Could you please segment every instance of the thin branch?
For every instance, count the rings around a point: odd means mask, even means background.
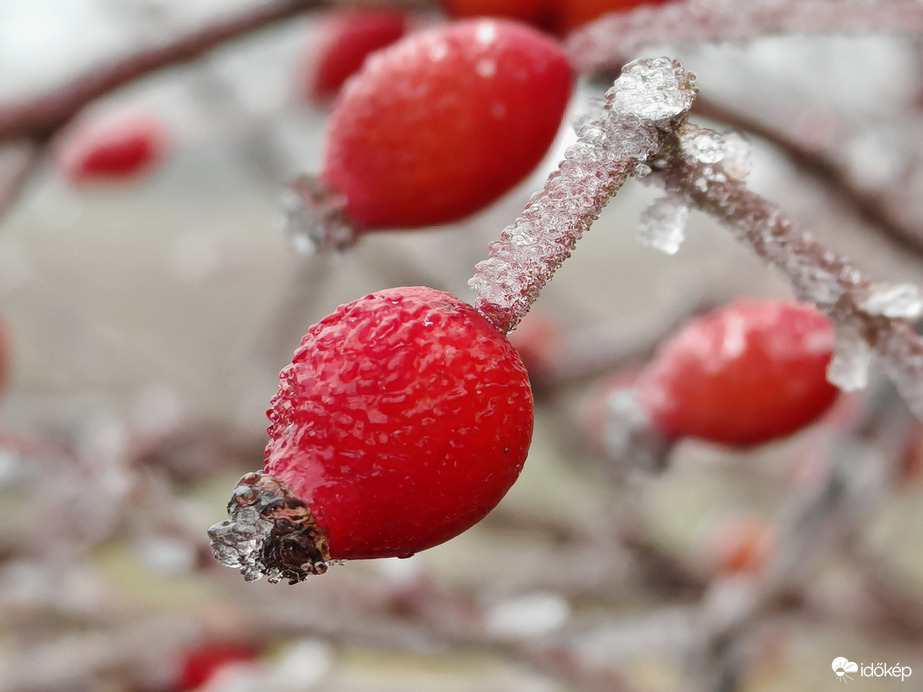
[[[869,365],[875,355],[917,417],[923,418],[923,342],[906,319],[919,316],[923,303],[915,286],[876,284],[866,278],[851,261],[832,252],[800,228],[776,206],[746,188],[739,176],[722,167],[720,157],[713,154],[722,148],[721,138],[713,132],[688,128],[679,137],[687,142],[686,152],[672,160],[660,174],[668,193],[679,196],[687,205],[710,214],[726,225],[737,238],[786,277],[800,300],[815,302],[838,327],[836,353],[828,372],[835,383],[846,389],[862,388],[865,384]],[[708,156],[696,154],[689,147],[690,141]]]
[[[917,35],[923,32],[923,5],[905,0],[878,0],[874,3],[851,0],[778,0],[774,2],[725,2],[718,0],[689,0],[653,6],[645,5],[633,11],[608,14],[576,31],[568,38],[567,49],[577,70],[582,73],[618,68],[624,61],[651,46],[750,40],[775,35],[828,35],[888,33],[902,35]]]
[[[0,108],[0,141],[23,138],[46,139],[66,124],[82,109],[94,100],[155,71],[189,62],[222,45],[298,15],[308,10],[326,4],[325,0],[278,0],[245,10],[234,16],[217,20],[212,24],[192,31],[164,45],[145,48],[107,64],[93,68],[63,85],[19,103]]]
[[[0,151],[0,219],[2,219],[19,197],[27,185],[33,174],[38,168],[42,158],[43,146],[34,140],[27,139],[23,141],[10,143]]]
[[[797,165],[808,174],[823,183],[840,204],[850,207],[857,216],[900,248],[918,255],[923,255],[923,236],[915,229],[907,227],[894,212],[894,205],[878,191],[865,191],[857,188],[850,179],[846,171],[828,156],[805,144],[787,132],[725,107],[700,95],[695,104],[694,113],[726,125],[731,129],[745,131],[763,139],[778,147]]]

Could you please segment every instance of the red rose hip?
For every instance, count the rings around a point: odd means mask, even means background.
[[[408,556],[454,537],[484,517],[501,499],[518,476],[528,450],[533,422],[532,396],[525,368],[508,340],[469,305],[447,293],[421,286],[379,291],[342,306],[308,330],[290,364],[280,374],[280,386],[268,413],[271,421],[263,473],[248,474],[240,482],[229,505],[229,520],[209,529],[216,555],[227,566],[239,567],[249,580],[267,573],[272,580],[301,581],[307,574],[325,571],[327,560]],[[249,552],[243,555],[239,545],[250,541]]]
[[[355,8],[348,10],[331,10],[324,15],[313,28],[312,41],[303,59],[301,93],[307,101],[319,101],[329,99],[337,95],[345,81],[359,70],[368,55],[397,41],[407,32],[408,20],[406,12],[384,8]]]
[[[556,40],[528,26],[505,20],[480,19],[457,22],[414,34],[370,56],[359,73],[345,85],[330,116],[319,179],[344,200],[343,215],[355,225],[364,229],[425,226],[457,220],[488,205],[524,178],[538,164],[556,136],[569,98],[572,78],[569,62]]]
[[[166,148],[167,136],[166,128],[156,116],[142,112],[116,112],[98,116],[79,124],[67,134],[59,153],[59,166],[66,178],[74,185],[107,180],[114,181],[134,179],[148,172],[160,161]]]
[[[668,342],[637,382],[637,398],[657,430],[673,437],[690,436],[732,445],[747,446],[787,435],[814,421],[834,403],[839,390],[826,380],[826,368],[832,357],[834,334],[830,321],[813,306],[778,300],[739,300],[727,306],[693,321]]]

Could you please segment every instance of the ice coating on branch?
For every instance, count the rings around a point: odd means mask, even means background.
[[[695,97],[694,75],[681,68],[677,62],[669,58],[662,57],[634,61],[624,67],[616,85],[610,90],[611,108],[625,115],[656,123],[663,123],[689,110]]]
[[[526,313],[541,289],[572,250],[580,237],[589,227],[611,197],[631,175],[649,170],[645,162],[655,156],[662,146],[663,130],[671,130],[691,105],[695,94],[694,77],[677,62],[667,58],[635,60],[624,67],[621,75],[606,93],[604,105],[585,116],[577,125],[577,141],[566,149],[563,162],[549,177],[544,188],[533,196],[519,218],[502,232],[500,238],[488,247],[488,258],[477,265],[469,286],[478,293],[476,306],[500,331],[509,332]]]
[[[358,230],[344,218],[345,198],[337,193],[315,176],[303,175],[293,180],[283,194],[282,205],[282,227],[295,250],[303,254],[312,254],[329,249],[342,250],[354,243]]]
[[[871,283],[866,290],[866,296],[859,303],[859,308],[872,315],[880,315],[891,318],[917,319],[923,312],[923,298],[917,285],[906,283],[897,284],[883,283]]]
[[[798,300],[813,302],[830,317],[837,329],[834,357],[828,368],[829,380],[844,389],[859,389],[867,384],[870,366],[880,367],[886,372],[917,417],[923,419],[923,338],[916,334],[909,320],[916,319],[923,311],[919,287],[909,284],[882,284],[870,282],[849,260],[825,248],[808,233],[800,229],[777,207],[749,190],[736,177],[715,174],[715,166],[723,170],[723,165],[706,162],[714,157],[713,150],[696,139],[702,132],[689,126],[680,138],[684,145],[680,155],[660,166],[657,178],[663,182],[668,193],[679,196],[689,205],[714,216],[725,224],[737,238],[784,275],[790,283]]]
[[[680,198],[673,196],[667,196],[654,201],[642,214],[639,223],[637,237],[643,245],[657,249],[669,255],[673,255],[678,251],[685,236],[685,231],[689,208]]]
[[[858,325],[852,322],[846,322],[837,326],[835,334],[834,355],[827,368],[827,379],[833,384],[845,391],[853,391],[863,389],[867,386],[873,355],[872,349],[863,337]]]

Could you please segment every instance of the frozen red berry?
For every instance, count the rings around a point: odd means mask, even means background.
[[[663,4],[670,0],[552,0],[552,26],[559,33],[564,34],[609,12],[617,12],[630,10],[642,5],[650,5]]]
[[[253,579],[263,574],[295,581],[326,569],[326,560],[408,556],[448,540],[478,522],[498,503],[518,476],[529,448],[533,419],[532,398],[527,373],[510,341],[469,305],[447,293],[423,287],[406,287],[379,291],[342,306],[308,330],[290,364],[280,374],[280,385],[268,414],[271,421],[263,474],[249,474],[241,480],[229,506],[230,519],[209,529],[216,557]],[[251,554],[241,555],[241,537],[250,542]]]
[[[404,36],[408,28],[408,18],[406,13],[396,9],[367,7],[361,8],[330,10],[318,20],[311,33],[311,40],[304,55],[301,73],[302,81],[300,88],[302,96],[309,101],[320,101],[330,99],[338,93],[346,79],[359,70],[368,55],[395,42]]]
[[[547,26],[549,10],[552,0],[442,0],[441,4],[448,15],[453,18],[488,17],[502,17],[516,20],[542,27]]]
[[[129,180],[148,172],[160,161],[166,148],[167,130],[161,120],[152,114],[141,112],[117,112],[97,116],[78,124],[68,132],[59,151],[59,167],[69,181],[76,184],[105,180]]]
[[[689,436],[734,445],[751,445],[787,435],[814,421],[833,404],[839,391],[826,380],[826,368],[832,356],[834,334],[830,321],[813,306],[778,300],[739,300],[726,307],[694,320],[669,341],[639,379],[637,385],[637,398],[656,429],[665,434],[677,437]]]
[[[177,675],[177,689],[183,692],[199,689],[215,676],[221,668],[233,663],[246,663],[254,661],[260,654],[259,649],[250,643],[228,641],[226,642],[207,642],[183,652],[179,664],[179,669]]]
[[[539,31],[513,21],[482,19],[457,22],[414,34],[370,56],[360,71],[344,87],[330,116],[319,179],[344,199],[343,214],[359,228],[418,227],[457,220],[486,206],[524,178],[540,161],[557,134],[570,94],[572,74],[561,44]]]

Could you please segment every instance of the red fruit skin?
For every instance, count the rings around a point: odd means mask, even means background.
[[[149,171],[162,158],[168,139],[165,127],[159,119],[149,113],[130,113],[108,114],[80,125],[70,132],[62,147],[59,159],[60,168],[65,176],[71,183],[78,184],[104,180],[115,181],[135,178]]]
[[[670,0],[552,0],[553,7],[552,14],[552,26],[556,32],[563,35],[584,24],[596,19],[609,12],[626,11],[642,5],[652,5],[663,4]]]
[[[503,17],[520,21],[540,27],[547,27],[549,18],[550,0],[442,0],[442,6],[448,16],[456,19],[475,17]]]
[[[691,322],[665,346],[639,379],[637,386],[638,398],[656,428],[665,434],[677,437],[690,436],[730,445],[747,446],[790,434],[812,422],[828,409],[836,400],[839,390],[826,380],[826,367],[832,356],[834,333],[829,320],[813,306],[775,300],[738,300],[730,305]]]
[[[177,689],[183,692],[199,689],[207,682],[224,666],[231,663],[254,661],[260,653],[256,647],[246,643],[226,642],[211,642],[185,652],[180,663],[180,668],[177,684]]]
[[[350,10],[331,10],[319,20],[312,35],[312,42],[305,54],[302,67],[303,81],[301,88],[302,95],[308,102],[329,100],[337,95],[345,81],[360,69],[368,55],[397,41],[407,33],[408,19],[406,13],[385,8],[355,8]]]
[[[530,443],[533,419],[532,396],[526,371],[510,342],[469,305],[449,294],[421,286],[379,291],[345,305],[309,329],[289,366],[280,373],[280,388],[271,403],[264,471],[285,482],[313,513],[318,526],[327,534],[331,559],[354,559],[394,556],[405,557],[448,540],[483,518],[501,499],[520,473]]]
[[[525,25],[503,20],[479,19],[458,22],[411,35],[370,57],[357,75],[346,84],[330,116],[320,178],[346,198],[345,215],[364,229],[425,226],[453,221],[481,209],[517,184],[538,164],[557,134],[571,92],[572,74],[564,51],[554,39]]]

